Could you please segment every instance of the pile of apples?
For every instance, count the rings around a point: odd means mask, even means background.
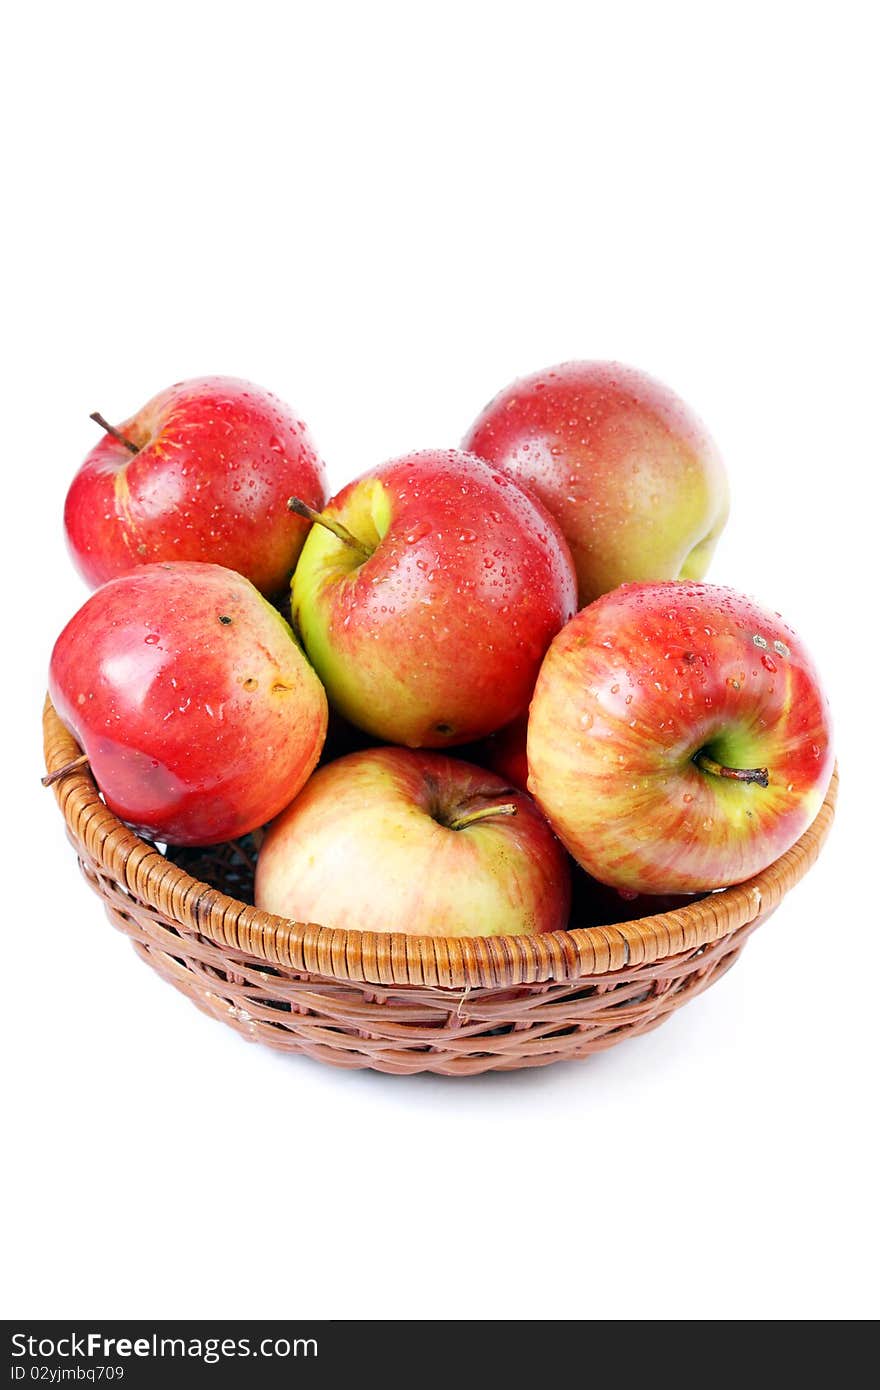
[[[621,920],[748,879],[792,846],[822,804],[834,765],[827,702],[803,644],[780,617],[733,591],[700,582],[729,511],[726,472],[706,430],[681,400],[651,377],[616,364],[581,361],[518,380],[490,402],[457,449],[419,451],[369,470],[327,501],[324,468],[303,422],[275,396],[247,382],[215,376],[176,384],[117,427],[94,415],[104,433],[73,479],[64,509],[68,544],[81,574],[96,590],[60,634],[51,657],[49,694],[77,741],[108,806],[139,833],[168,846],[211,845],[261,830],[255,904],[285,917],[332,927],[451,936],[538,933],[569,926],[574,876],[581,921]]]

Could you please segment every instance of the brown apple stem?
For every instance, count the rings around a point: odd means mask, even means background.
[[[701,769],[714,775],[749,783],[755,783],[766,788],[769,784],[768,768],[754,768],[748,769],[732,768],[721,764],[712,758],[704,751],[700,751],[695,756],[693,760]]]
[[[134,454],[140,453],[139,446],[120,432],[117,428],[110,424],[98,411],[91,413],[89,418],[97,423],[110,435],[125,446]]]
[[[51,773],[42,777],[41,784],[45,787],[49,787],[71,772],[87,764],[89,760],[87,754],[84,753],[62,765]]]
[[[339,522],[314,509],[297,497],[290,497],[287,503],[288,509],[313,523],[323,526],[340,540],[360,555],[363,561],[369,560],[373,552],[344,526]]]
[[[469,812],[447,823],[449,829],[456,831],[461,830],[479,821],[496,816],[511,816],[517,814],[517,806],[511,802],[499,805],[486,807]]]

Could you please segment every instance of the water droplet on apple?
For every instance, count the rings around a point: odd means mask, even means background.
[[[158,634],[155,633],[151,633],[146,636],[144,640],[146,644],[154,645],[158,643],[160,639]]]
[[[762,664],[768,672],[776,672],[777,668],[776,664],[767,653],[763,653],[761,658]]]
[[[427,520],[422,520],[405,533],[404,540],[407,545],[411,545],[415,544],[429,534],[432,529],[431,524]]]
[[[281,441],[278,437],[273,435],[269,440],[269,448],[278,453],[284,453],[284,447]]]
[[[467,527],[459,533],[458,539],[460,543],[471,543],[477,540],[477,533]]]
[[[590,712],[585,712],[580,717],[580,724],[582,728],[587,729],[592,727],[594,721],[593,716]]]

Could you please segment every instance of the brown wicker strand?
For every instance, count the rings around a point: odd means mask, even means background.
[[[818,818],[794,847],[754,879],[674,911],[615,925],[575,929],[541,936],[452,938],[357,932],[291,922],[257,910],[237,896],[249,855],[238,845],[198,851],[203,877],[196,877],[128,829],[103,803],[87,765],[73,769],[51,785],[88,884],[100,895],[110,920],[131,939],[139,955],[202,1009],[252,1040],[344,1067],[369,1067],[392,1073],[430,1071],[453,1075],[536,1066],[588,1055],[658,1026],[678,1007],[717,980],[738,957],[748,937],[815,861],[832,824],[837,790],[836,771]],[[43,718],[46,769],[49,776],[81,752],[47,698]]]

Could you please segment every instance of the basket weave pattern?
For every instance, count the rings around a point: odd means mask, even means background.
[[[719,978],[735,961],[752,930],[765,920],[815,861],[832,823],[837,786],[836,773],[819,816],[794,848],[754,879],[676,910],[629,923],[559,932],[537,937],[453,938],[367,933],[296,924],[257,910],[243,901],[253,875],[246,848],[235,845],[178,854],[178,864],[129,830],[104,804],[86,767],[64,777],[53,787],[85,877],[103,901],[109,919],[130,937],[139,955],[204,1010],[252,1040],[344,1067],[369,1067],[391,1073],[429,1071],[449,1075],[535,1066],[582,1057],[654,1028],[680,1006]],[[80,752],[47,699],[43,719],[47,772],[53,772]]]

